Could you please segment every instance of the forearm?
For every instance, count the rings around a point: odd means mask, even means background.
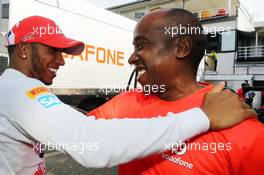
[[[89,163],[94,167],[99,167],[112,166],[127,162],[133,159],[146,156],[158,152],[164,151],[167,145],[175,144],[175,143],[179,144],[180,141],[184,141],[194,136],[207,131],[209,127],[209,123],[207,118],[200,109],[194,109],[178,114],[171,114],[167,117],[163,118],[162,117],[150,119],[125,119],[103,120],[96,120],[92,129],[93,132],[89,134],[90,140],[94,138],[96,142],[100,143],[100,150],[96,152],[91,152],[93,162]],[[87,135],[83,137],[87,137]]]
[[[104,119],[95,120],[94,117],[87,117],[67,106],[66,106],[56,108],[56,116],[51,114],[47,114],[46,117],[37,117],[35,121],[31,119],[31,122],[24,122],[24,128],[27,128],[28,133],[32,133],[32,137],[45,144],[51,143],[57,145],[62,144],[67,145],[75,143],[76,144],[88,145],[98,144],[98,150],[84,150],[84,152],[76,149],[66,149],[62,150],[69,154],[78,162],[87,167],[99,167],[112,166],[126,162],[138,157],[143,157],[153,153],[161,151],[165,148],[165,144],[174,143],[178,143],[203,132],[207,131],[209,124],[207,117],[202,113],[200,109],[194,109],[183,113],[175,114],[169,114],[169,117],[148,119],[125,119],[103,120]]]

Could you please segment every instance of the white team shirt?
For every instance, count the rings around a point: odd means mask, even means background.
[[[0,174],[16,174],[21,175],[30,174],[34,174],[38,168],[44,166],[43,159],[39,157],[40,149],[39,145],[53,147],[68,154],[85,167],[108,167],[127,162],[138,157],[143,157],[156,152],[162,152],[167,143],[178,143],[208,130],[209,128],[209,120],[200,108],[194,108],[185,112],[176,114],[168,113],[166,118],[160,117],[149,119],[118,119],[108,120],[100,119],[96,120],[92,115],[88,117],[75,110],[62,102],[40,81],[26,76],[20,72],[13,69],[7,69],[0,77]]]

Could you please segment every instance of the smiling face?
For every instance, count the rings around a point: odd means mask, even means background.
[[[30,73],[31,73],[30,77],[35,78],[41,81],[45,84],[47,85],[51,85],[57,73],[56,73],[60,66],[62,66],[65,64],[64,60],[60,51],[56,49],[42,44],[36,43],[32,45],[32,52]]]
[[[182,9],[169,9],[167,10],[160,10],[151,12],[145,16],[138,22],[134,31],[133,46],[134,44],[134,51],[128,61],[131,64],[135,66],[138,72],[137,81],[142,85],[144,90],[144,86],[148,85],[152,87],[164,87],[165,91],[155,93],[159,98],[167,100],[174,100],[183,97],[200,88],[196,81],[196,74],[199,63],[204,54],[205,44],[205,38],[202,32],[202,26],[192,13]],[[186,33],[182,33],[181,27],[185,28]],[[171,29],[169,35],[167,32],[167,28]],[[190,31],[189,29],[195,29],[196,32]],[[181,31],[176,33],[174,29],[179,29],[176,31]],[[154,88],[146,88],[150,90]]]
[[[164,43],[165,39],[164,32],[159,19],[163,17],[165,13],[164,11],[160,11],[147,15],[140,20],[136,26],[134,33],[133,46],[134,44],[134,52],[129,59],[129,64],[135,65],[136,69],[138,70],[138,74],[137,81],[143,86],[149,85],[151,86],[155,85],[159,86],[164,85],[166,89],[169,85],[171,78],[175,73],[175,69],[177,69],[177,59],[175,58],[174,49],[167,49]]]

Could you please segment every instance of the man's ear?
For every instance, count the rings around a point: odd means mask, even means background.
[[[182,36],[184,37],[180,37],[176,39],[176,51],[175,49],[176,53],[175,54],[178,59],[183,59],[187,57],[190,53],[192,48],[192,43],[190,37],[186,36]]]
[[[20,44],[19,42],[16,48],[17,55],[22,59],[26,59],[30,56],[29,55],[31,48],[29,44],[24,43],[20,42]]]

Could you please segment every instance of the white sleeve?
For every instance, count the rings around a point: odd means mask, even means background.
[[[209,120],[199,107],[177,114],[168,113],[167,118],[160,117],[149,119],[118,119],[108,120],[100,119],[96,120],[93,116],[88,117],[84,115],[58,100],[56,96],[50,93],[45,93],[31,99],[25,92],[17,91],[15,97],[9,105],[10,110],[8,115],[18,127],[31,137],[47,145],[56,145],[56,149],[61,149],[73,157],[78,162],[87,167],[108,167],[127,162],[138,157],[142,157],[153,153],[162,151],[167,143],[178,143],[208,130],[209,126]]]

